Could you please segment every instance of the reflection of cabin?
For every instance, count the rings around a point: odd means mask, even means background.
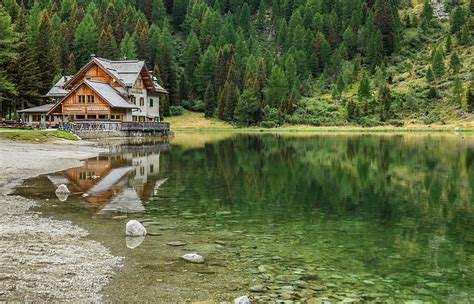
[[[46,96],[56,102],[52,105],[48,104],[39,109],[32,108],[18,111],[24,115],[23,120],[30,122],[38,121],[53,122],[82,121],[86,120],[101,121],[130,122],[134,121],[141,122],[155,122],[160,121],[160,111],[159,107],[160,95],[168,93],[156,81],[147,68],[144,61],[135,60],[113,61],[101,58],[92,57],[90,61],[78,71],[75,75],[62,77],[51,89]]]
[[[104,212],[109,212],[115,210],[144,211],[143,202],[150,200],[154,192],[164,181],[158,181],[160,152],[142,153],[133,152],[135,153],[128,153],[104,155],[86,160],[81,167],[72,168],[61,172],[61,176],[53,175],[48,176],[51,181],[56,184],[65,183],[73,193],[84,193],[84,199],[98,207]]]

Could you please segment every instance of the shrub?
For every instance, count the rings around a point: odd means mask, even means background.
[[[359,121],[360,125],[363,127],[368,127],[383,126],[384,124],[384,123],[369,117],[361,117]]]
[[[205,104],[204,101],[200,100],[197,100],[193,106],[190,108],[194,111],[199,112],[204,112],[205,108]]]
[[[184,108],[181,106],[170,106],[170,114],[171,116],[175,116],[182,115],[184,112]]]

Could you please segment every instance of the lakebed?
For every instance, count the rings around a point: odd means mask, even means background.
[[[90,233],[88,239],[100,242],[112,255],[125,257],[122,268],[115,268],[117,273],[103,289],[104,300],[114,302],[159,302],[228,301],[245,294],[258,301],[347,302],[472,301],[473,217],[473,139],[466,135],[366,135],[254,134],[200,133],[179,133],[169,146],[158,143],[123,143],[87,160],[75,167],[29,179],[16,188],[16,193],[42,203],[38,209],[45,216],[72,222]],[[131,218],[141,220],[151,233],[137,247],[128,243],[123,233],[125,223]],[[63,203],[51,198],[58,181],[67,183],[74,193]],[[189,264],[178,258],[186,252],[198,252],[206,258],[205,264]],[[185,246],[169,246],[172,241],[182,241]]]

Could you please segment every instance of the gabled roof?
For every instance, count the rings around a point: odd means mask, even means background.
[[[118,108],[137,108],[136,106],[129,103],[123,97],[119,92],[107,83],[97,81],[89,80],[82,81],[87,85],[93,90],[108,103],[113,107]]]
[[[63,87],[67,87],[74,83],[74,81],[79,79],[93,64],[96,64],[104,70],[107,74],[118,82],[123,88],[133,87],[139,76],[143,72],[145,73],[145,77],[152,83],[154,91],[162,93],[168,93],[165,89],[158,84],[152,77],[144,61],[134,60],[115,61],[97,57],[93,57],[90,61],[79,70],[73,77],[63,84]]]
[[[125,84],[126,87],[131,87],[136,81],[141,71],[145,65],[144,61],[135,60],[113,61],[102,58],[95,57],[97,58],[93,58],[96,62],[104,68],[118,80]]]
[[[113,108],[123,108],[134,109],[138,107],[127,102],[121,94],[114,88],[107,83],[98,81],[84,79],[84,80],[71,90],[48,111],[48,115],[49,114],[66,99],[78,88],[83,84],[87,85],[91,89]]]
[[[47,104],[30,108],[17,111],[19,113],[47,113],[54,105],[54,103],[50,103],[52,104]]]
[[[63,87],[65,83],[69,81],[73,76],[62,76],[56,83],[49,91],[45,96],[48,97],[62,97],[66,95],[69,91],[64,89]]]

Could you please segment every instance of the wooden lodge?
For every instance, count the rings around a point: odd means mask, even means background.
[[[130,128],[138,128],[156,130],[170,126],[166,124],[160,124],[160,97],[168,92],[159,85],[146,66],[144,61],[135,60],[113,61],[92,56],[90,61],[73,76],[64,76],[53,86],[46,96],[53,102],[41,106],[19,111],[24,122],[39,125],[43,127],[54,127],[68,123],[82,127],[94,125],[120,126],[114,128],[121,130],[123,124]]]

